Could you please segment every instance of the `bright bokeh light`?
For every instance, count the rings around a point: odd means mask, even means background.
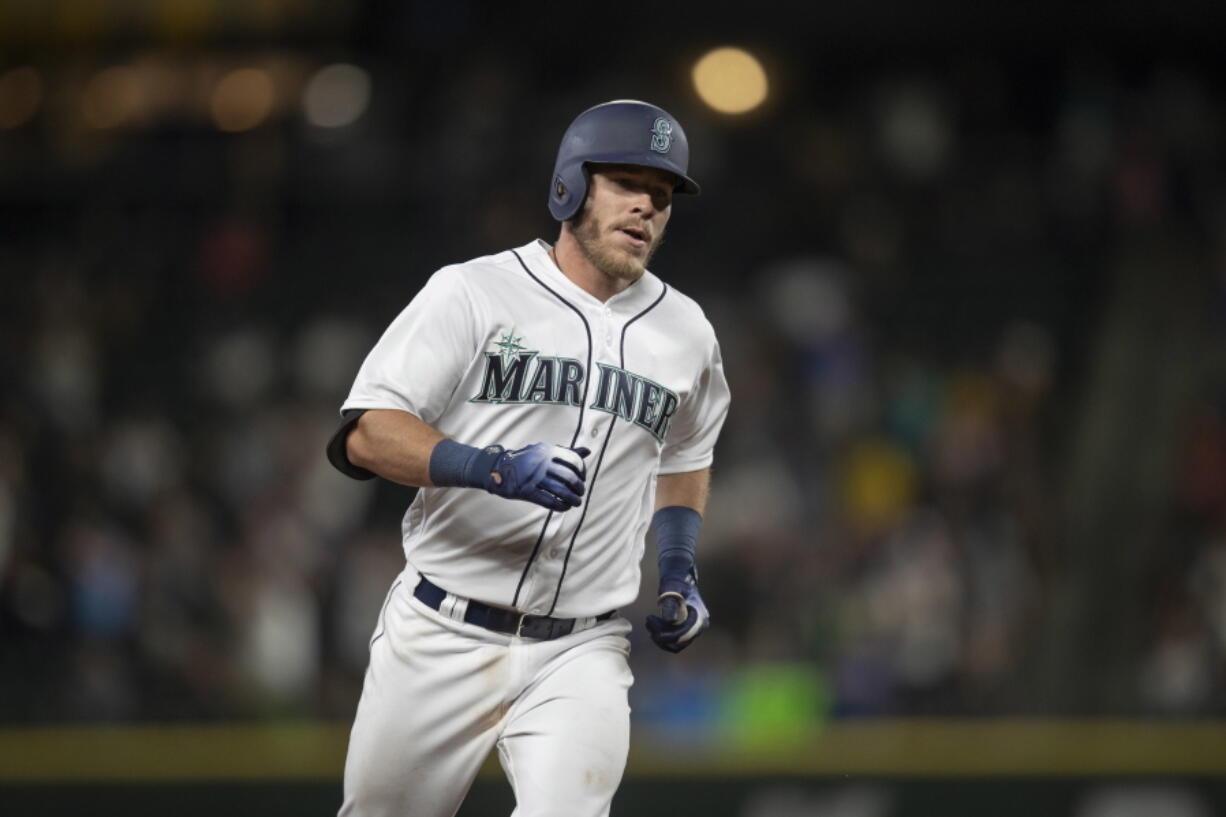
[[[220,130],[228,132],[241,132],[257,127],[266,119],[272,110],[275,94],[274,84],[267,71],[251,68],[233,70],[224,76],[214,89],[211,102],[211,109],[215,124]]]
[[[766,98],[768,90],[767,76],[760,62],[752,55],[743,49],[732,47],[723,47],[708,52],[694,66],[692,76],[697,93],[706,104],[718,112],[728,114],[743,114],[760,106]]]
[[[370,100],[371,81],[368,73],[360,67],[349,64],[338,63],[321,68],[310,80],[303,93],[303,106],[306,117],[311,124],[325,128],[339,128],[353,123],[365,112]]]
[[[141,77],[132,67],[116,66],[104,70],[93,76],[86,85],[83,93],[81,113],[86,124],[90,127],[98,129],[110,129],[129,124],[138,114],[144,101]]]
[[[23,125],[33,117],[42,99],[42,81],[37,71],[31,67],[25,66],[12,69],[0,75],[0,129],[11,129]]]

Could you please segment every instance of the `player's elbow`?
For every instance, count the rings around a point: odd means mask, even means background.
[[[373,443],[368,415],[363,415],[347,436],[345,450],[348,461],[353,465],[374,472],[376,447]]]

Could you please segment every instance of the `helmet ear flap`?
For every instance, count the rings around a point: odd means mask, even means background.
[[[582,207],[587,198],[588,188],[588,177],[586,169],[581,162],[558,170],[551,189],[549,201],[550,210],[556,220],[565,221],[574,217]]]

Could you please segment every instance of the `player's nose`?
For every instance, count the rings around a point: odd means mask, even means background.
[[[649,218],[655,213],[657,209],[653,196],[648,191],[639,191],[634,194],[631,209],[632,213]]]

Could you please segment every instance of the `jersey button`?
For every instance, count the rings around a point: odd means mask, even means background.
[[[593,438],[598,438],[600,430],[598,426],[593,426],[590,433]]]
[[[560,550],[555,548],[550,551],[549,555],[551,559],[556,559],[560,558],[562,554]]]

